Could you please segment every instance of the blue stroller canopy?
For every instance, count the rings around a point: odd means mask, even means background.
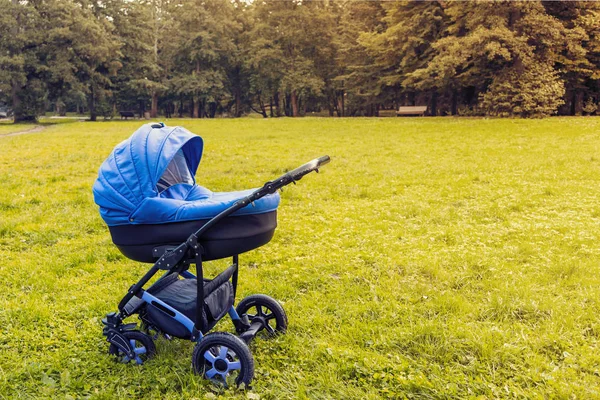
[[[249,191],[220,193],[214,193],[207,189],[196,185],[194,177],[201,159],[203,150],[203,139],[181,127],[169,127],[153,128],[150,123],[139,128],[130,138],[118,144],[101,166],[93,190],[95,202],[100,208],[100,214],[108,226],[131,224],[155,224],[211,218],[249,193]],[[255,207],[246,207],[235,214],[257,214],[275,210],[280,202],[277,194],[268,196],[256,202]]]

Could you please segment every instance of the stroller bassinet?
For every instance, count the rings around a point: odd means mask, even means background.
[[[95,201],[100,207],[100,213],[109,228],[113,242],[126,257],[141,262],[154,262],[160,255],[154,249],[161,246],[175,246],[186,240],[190,233],[195,232],[215,216],[252,192],[252,190],[216,193],[197,185],[194,178],[202,156],[203,142],[201,138],[180,127],[169,128],[158,125],[144,125],[129,138],[118,145],[100,168],[99,175],[93,189]],[[263,245],[271,240],[277,224],[276,212],[279,202],[279,193],[274,193],[256,200],[253,206],[241,209],[205,233],[199,240],[204,249],[203,260],[219,259],[243,253]]]

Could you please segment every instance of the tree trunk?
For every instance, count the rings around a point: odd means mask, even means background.
[[[583,92],[579,90],[575,89],[574,88],[571,106],[571,115],[575,116],[579,116],[582,115],[583,107]]]
[[[290,97],[289,93],[284,96],[283,103],[284,115],[288,117],[291,116]]]
[[[280,96],[279,92],[275,92],[274,97],[274,99],[276,107],[276,116],[279,117],[283,114],[281,114],[280,100]]]
[[[17,79],[13,79],[11,85],[12,106],[14,114],[14,121],[15,123],[23,121],[23,116],[21,112],[21,102],[18,94],[19,86],[16,80]]]
[[[430,110],[429,114],[432,116],[436,116],[437,114],[437,92],[434,91],[431,96],[430,103]]]
[[[258,99],[261,113],[263,117],[264,118],[268,118],[265,105],[263,100],[262,99],[262,98],[259,94]]]
[[[297,117],[299,114],[298,101],[297,94],[295,90],[292,90],[290,99],[291,105],[292,117]]]
[[[216,113],[217,109],[217,104],[216,102],[213,102],[209,103],[209,118],[215,118]]]
[[[90,114],[90,121],[96,121],[97,119],[97,114],[95,105],[95,93],[94,88],[95,87],[91,86],[90,91],[90,93],[88,97],[88,106]]]
[[[192,108],[192,118],[199,118],[200,114],[199,116],[199,100],[195,95],[192,100],[193,105]]]
[[[241,117],[242,112],[241,108],[241,91],[239,87],[240,86],[236,86],[235,91],[235,116],[236,118]]]
[[[457,108],[458,96],[458,92],[455,88],[452,92],[451,105],[451,115],[455,116],[456,114],[457,116]]]
[[[21,100],[19,94],[21,88],[15,76],[11,80],[11,89],[12,107],[14,114],[14,121],[15,123],[27,121],[29,116],[23,115],[21,104]],[[16,13],[15,18],[17,22],[13,28],[11,28],[11,34],[14,38],[18,35],[19,27],[19,22],[18,13],[16,9],[19,4],[19,0],[12,0],[13,9],[14,9]]]
[[[152,118],[156,118],[158,115],[158,94],[157,92],[153,90],[152,93],[151,105],[150,116]]]

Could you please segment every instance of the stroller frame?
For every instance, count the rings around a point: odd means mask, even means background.
[[[318,172],[319,168],[331,160],[328,155],[313,160],[289,172],[274,180],[267,182],[261,187],[218,214],[189,236],[187,240],[176,247],[170,246],[158,246],[152,251],[158,259],[143,277],[135,284],[131,286],[118,305],[118,312],[109,313],[102,321],[104,325],[103,333],[109,343],[113,346],[129,360],[135,360],[141,364],[138,349],[128,332],[136,332],[136,323],[124,324],[123,320],[137,312],[138,307],[132,311],[126,309],[126,305],[135,297],[147,304],[155,307],[185,327],[189,332],[189,340],[199,343],[204,339],[209,337],[205,334],[223,317],[206,327],[205,309],[204,304],[206,296],[230,280],[233,290],[233,303],[227,311],[240,338],[247,344],[262,330],[268,325],[268,321],[261,315],[254,316],[251,322],[246,314],[240,316],[234,307],[237,288],[239,267],[239,255],[233,255],[231,265],[211,280],[205,280],[202,261],[203,249],[199,239],[205,232],[225,218],[265,196],[274,193],[290,183],[295,183],[305,175],[313,171]],[[196,279],[197,297],[196,296],[195,322],[178,310],[155,296],[142,287],[160,271],[166,271],[155,284],[175,272],[185,279]],[[196,276],[188,270],[193,262],[196,268]]]

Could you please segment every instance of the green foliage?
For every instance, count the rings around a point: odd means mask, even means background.
[[[600,277],[598,259],[600,117],[533,120],[495,119],[392,118],[166,121],[170,125],[182,124],[205,139],[205,152],[196,180],[217,192],[254,187],[318,155],[331,154],[332,163],[283,192],[276,235],[269,244],[241,256],[239,298],[254,293],[268,293],[281,301],[289,314],[289,332],[271,341],[257,341],[250,345],[258,367],[251,391],[218,391],[191,373],[191,342],[158,340],[158,357],[141,367],[119,364],[108,357],[100,319],[115,308],[121,296],[149,267],[124,258],[113,244],[93,202],[91,189],[98,167],[111,149],[139,126],[139,122],[87,122],[51,126],[39,134],[0,138],[0,222],[0,398],[178,399],[259,399],[504,398],[598,398]],[[226,267],[225,262],[206,263],[209,277]],[[216,330],[234,331],[229,321],[222,321]]]
[[[360,40],[368,35],[381,29],[383,16],[385,15],[382,4],[377,2],[348,2],[341,14],[336,44],[338,48],[338,61],[341,72],[335,79],[339,84],[340,93],[337,108],[340,115],[354,115],[358,114],[373,115],[372,108],[378,101],[378,97],[381,93],[379,76],[380,69],[373,68],[374,60],[365,46]]]
[[[437,2],[393,2],[385,5],[386,16],[382,19],[386,26],[385,31],[362,34],[360,42],[375,60],[377,75],[375,80],[384,87],[398,87],[403,86],[407,91],[419,88],[430,88],[423,80],[414,84],[406,78],[416,70],[426,68],[436,53],[432,46],[445,32],[448,18],[445,14],[442,5]]]
[[[326,3],[290,1],[282,2],[275,1],[271,2],[257,2],[254,8],[254,27],[248,38],[249,43],[248,62],[256,76],[251,80],[253,89],[260,95],[264,94],[271,97],[280,92],[286,97],[286,114],[295,116],[299,115],[302,101],[311,96],[320,96],[324,87],[325,70],[319,68],[319,64],[323,67],[325,61],[323,55],[329,51],[331,29],[334,25],[330,15],[329,7]]]
[[[546,63],[533,64],[519,73],[512,70],[504,70],[496,76],[486,92],[481,97],[481,108],[486,114],[505,117],[511,116],[530,117],[540,117],[555,114],[559,106],[564,103],[562,99],[564,94],[564,83],[559,79],[558,74]]]
[[[589,99],[588,99],[583,108],[583,111],[589,115],[591,115],[595,113],[598,109],[598,104],[596,104],[591,98]]]
[[[402,105],[427,105],[430,116],[462,113],[525,116],[563,114],[582,115],[585,99],[600,98],[600,2],[429,1],[359,2],[354,1],[130,0],[54,0],[34,1],[0,0],[3,11],[0,22],[0,103],[11,103],[19,119],[35,118],[45,103],[60,114],[82,108],[80,97],[86,95],[85,108],[93,119],[105,109],[128,109],[157,116],[160,107],[168,115],[187,112],[194,117],[214,117],[218,114],[240,116],[253,110],[264,116],[293,116],[327,112],[331,115],[376,116],[381,109],[393,110]],[[538,77],[550,87],[535,95]],[[516,86],[523,89],[520,98],[513,101]],[[502,105],[490,107],[494,95]]]

